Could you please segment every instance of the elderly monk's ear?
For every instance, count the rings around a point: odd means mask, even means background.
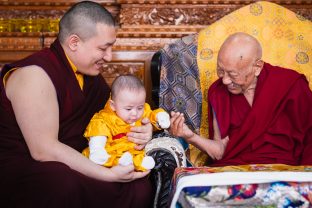
[[[68,39],[68,46],[72,51],[76,51],[80,40],[79,36],[75,35],[77,34],[73,34],[69,36]]]
[[[116,109],[114,101],[110,99],[109,102],[110,106],[113,111],[116,111]]]
[[[255,76],[259,76],[260,73],[262,69],[264,64],[263,60],[259,59],[261,60],[257,60],[255,64],[256,69],[255,72]]]

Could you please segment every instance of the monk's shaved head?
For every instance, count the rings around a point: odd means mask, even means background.
[[[69,9],[60,20],[59,25],[60,30],[58,36],[61,43],[64,43],[66,38],[73,34],[77,35],[81,38],[85,40],[96,35],[97,31],[95,28],[98,23],[103,24],[109,26],[115,26],[115,21],[113,17],[109,11],[99,4],[94,2],[88,1],[83,1],[76,4]]]
[[[244,93],[245,96],[248,92],[250,97],[253,100],[253,95],[251,97],[250,94],[253,94],[257,82],[257,78],[260,74],[264,62],[261,60],[262,56],[262,48],[260,44],[257,39],[250,35],[245,33],[239,33],[235,33],[231,35],[225,40],[220,49],[218,54],[217,65],[217,72],[218,76],[222,79],[223,84],[227,86],[229,91],[234,94]]]
[[[252,36],[248,34],[239,32],[240,33],[235,33],[229,36],[222,45],[219,52],[218,57],[218,59],[228,59],[232,61],[233,62],[235,62],[243,64],[249,63],[262,58],[262,48],[260,44],[257,39]]]

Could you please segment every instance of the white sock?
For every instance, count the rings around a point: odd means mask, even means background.
[[[149,156],[145,156],[142,161],[142,162],[141,166],[148,170],[150,170],[154,168],[155,166],[155,162],[153,158],[154,157]]]
[[[128,165],[133,164],[133,157],[129,152],[125,152],[120,158],[118,162],[119,165],[127,166]]]

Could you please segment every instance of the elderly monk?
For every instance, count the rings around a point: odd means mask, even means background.
[[[210,86],[208,93],[209,115],[209,132],[210,138],[219,141],[219,154],[223,154],[222,159],[213,161],[214,166],[250,164],[267,164],[312,165],[312,94],[305,76],[293,70],[270,65],[262,60],[262,49],[260,43],[253,37],[244,33],[235,33],[227,38],[221,47],[218,55],[217,72],[219,79]],[[211,148],[207,147],[207,139],[193,133],[184,123],[184,116],[177,112],[172,112],[171,125],[170,131],[173,135],[182,137],[190,143],[211,155]]]

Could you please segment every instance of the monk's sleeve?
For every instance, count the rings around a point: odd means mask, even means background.
[[[310,128],[306,135],[305,142],[304,146],[305,145],[301,161],[301,165],[312,165],[312,128]]]
[[[299,93],[298,94],[298,104],[301,106],[298,106],[298,117],[296,118],[300,119],[300,126],[297,127],[302,130],[301,131],[303,135],[303,149],[300,162],[301,165],[312,165],[312,112],[312,91],[310,90],[306,80],[302,80],[304,81],[299,81],[299,88],[301,89]]]

